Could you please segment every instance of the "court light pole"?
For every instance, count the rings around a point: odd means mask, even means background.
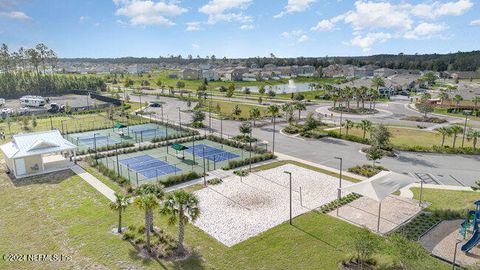
[[[117,177],[120,177],[120,167],[118,153],[118,147],[119,143],[117,143],[116,146],[115,152],[116,156],[117,170]]]
[[[284,173],[289,175],[289,186],[290,194],[289,198],[290,202],[289,209],[290,210],[289,217],[289,222],[291,226],[292,224],[292,173],[288,171],[284,171]]]
[[[204,184],[205,188],[207,186],[206,175],[206,171],[205,156],[205,147],[203,147],[202,152],[203,162],[204,180]]]
[[[161,104],[161,114],[162,124],[164,121],[164,113],[163,104]]]
[[[178,111],[179,118],[179,122],[180,128],[182,127],[181,118],[181,112],[180,107],[177,107]]]
[[[338,196],[337,195],[339,201],[341,198],[342,179],[343,163],[343,158],[341,157],[336,157],[334,158],[340,161],[339,175],[339,179]],[[339,207],[337,207],[337,217],[339,214]]]
[[[223,138],[223,117],[220,117],[220,133],[222,140]]]

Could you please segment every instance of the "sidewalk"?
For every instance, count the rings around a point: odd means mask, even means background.
[[[71,167],[71,170],[83,179],[94,188],[102,194],[108,199],[111,201],[115,201],[114,191],[107,186],[95,177],[86,171],[78,165],[74,165],[76,166]]]

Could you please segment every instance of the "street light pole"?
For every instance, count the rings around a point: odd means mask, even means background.
[[[423,179],[420,179],[421,186],[420,193],[419,205],[421,208],[422,203],[423,191],[423,183],[424,183]]]
[[[340,162],[339,177],[339,181],[338,196],[338,200],[342,199],[341,198],[342,179],[343,163],[343,158],[341,157],[335,157],[336,160],[337,158]],[[337,217],[339,214],[339,207],[337,207]]]
[[[250,149],[248,150],[250,150],[249,153],[250,151],[249,158],[249,170],[251,173],[252,167],[252,139],[253,139],[252,134],[253,127],[251,121],[250,124],[250,135],[249,142],[250,146],[249,144]]]
[[[287,171],[285,171],[283,172],[289,175],[289,186],[290,194],[289,201],[290,199],[290,204],[289,211],[290,209],[289,218],[289,222],[291,226],[292,224],[292,173]]]
[[[206,175],[206,171],[205,156],[205,147],[203,147],[202,152],[203,166],[204,182],[204,186],[207,186]]]
[[[342,135],[342,127],[343,113],[342,106],[340,106],[340,139]]]
[[[459,242],[460,243],[462,242],[457,240],[455,244],[454,256],[453,259],[452,266],[452,270],[455,270],[456,266],[455,268],[456,262],[456,258],[458,246]]]
[[[164,114],[163,103],[161,106],[161,113],[162,123],[164,123]]]

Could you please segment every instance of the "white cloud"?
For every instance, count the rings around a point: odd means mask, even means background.
[[[245,25],[241,25],[240,28],[242,30],[250,30],[254,29],[254,25],[252,24],[243,24]]]
[[[300,36],[297,40],[298,43],[303,43],[309,41],[310,39],[307,35],[303,34],[305,35]]]
[[[281,35],[283,38],[296,41],[298,43],[303,43],[309,41],[310,39],[308,35],[306,35],[305,31],[301,30],[292,30],[294,31],[287,32],[283,32]],[[293,44],[295,43],[290,43]]]
[[[201,22],[200,22],[194,21],[196,22],[187,22],[186,25],[187,26],[185,30],[188,31],[197,31],[201,29]]]
[[[242,11],[246,10],[253,0],[211,0],[206,4],[199,8],[199,12],[203,13],[208,15],[208,23],[213,24],[223,21],[229,22],[233,22],[248,23],[254,21],[250,16],[244,15]]]
[[[188,11],[188,10],[178,5],[178,1],[168,1],[170,2],[163,1],[139,0],[112,0],[119,7],[116,11],[116,16],[124,16],[129,18],[129,23],[134,26],[141,25],[154,25],[171,26],[176,24],[166,17],[172,17],[180,15]]]
[[[274,16],[274,18],[278,18],[282,17],[287,14],[292,13],[302,12],[308,9],[315,0],[288,0],[288,2],[283,11],[278,14]]]
[[[330,20],[322,20],[315,26],[311,28],[311,31],[331,31],[335,28],[335,24]]]
[[[411,31],[406,32],[404,36],[407,39],[428,39],[435,35],[440,33],[447,29],[449,27],[448,26],[442,23],[440,24],[426,23],[422,23],[418,25]]]
[[[338,28],[337,23],[343,23],[349,25],[353,30],[353,38],[350,43],[360,47],[365,51],[369,51],[373,44],[379,42],[384,42],[389,39],[394,38],[419,39],[426,39],[437,36],[442,32],[449,28],[447,24],[435,22],[438,18],[445,16],[461,16],[474,6],[472,0],[452,0],[445,2],[425,0],[417,4],[411,4],[407,1],[392,2],[385,0],[374,1],[368,0],[359,0],[354,3],[353,9],[330,19],[321,19],[315,26],[311,27],[310,31],[331,31]],[[423,20],[430,20],[434,22],[426,22]],[[480,19],[477,23],[480,25]],[[474,25],[474,21],[470,24]]]
[[[27,15],[23,12],[19,11],[10,11],[8,12],[0,12],[0,16],[16,20],[23,21],[29,21],[33,19]]]
[[[378,42],[385,42],[393,37],[392,36],[392,35],[388,33],[378,32],[373,32],[371,33],[367,33],[366,35],[362,35],[357,33],[351,41],[352,46],[353,45],[358,46],[365,52],[369,52],[374,44]]]
[[[444,3],[436,2],[423,4],[419,4],[412,7],[411,13],[415,16],[423,18],[433,19],[438,18],[442,16],[458,16],[463,14],[471,8],[472,8],[474,4],[471,0],[461,0],[457,1]]]
[[[480,26],[480,19],[475,20],[471,21],[470,25],[475,26]]]
[[[82,23],[86,21],[87,19],[88,21],[88,17],[86,16],[80,16],[79,18],[79,22]]]
[[[194,43],[194,44],[191,45],[193,49],[197,49],[201,47],[199,45]]]
[[[350,24],[356,30],[368,28],[393,28],[401,30],[407,30],[411,28],[413,22],[406,10],[404,5],[395,5],[388,2],[369,2],[357,1],[355,4],[355,11],[349,11],[344,16],[345,23]]]

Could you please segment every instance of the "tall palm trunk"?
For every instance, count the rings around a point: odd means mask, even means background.
[[[273,138],[272,149],[272,153],[276,152],[275,151],[275,115],[273,115]]]
[[[301,110],[298,110],[298,119],[300,122],[301,118]]]
[[[363,139],[365,139],[366,135],[366,130],[364,127],[363,132]]]
[[[150,215],[151,209],[147,208],[145,214],[145,226],[147,245],[147,251],[150,252],[151,252],[151,246],[150,235],[151,231],[150,224]]]
[[[474,150],[476,150],[477,142],[477,137],[474,137],[473,140],[473,146]]]
[[[123,208],[119,207],[119,214],[118,212],[119,216],[118,231],[116,232],[120,233],[123,231],[121,231],[122,215],[122,209]]]
[[[185,250],[184,249],[184,244],[183,246],[184,238],[184,215],[183,210],[181,210],[179,216],[179,232],[178,245],[177,250],[178,254],[183,255]]]
[[[453,142],[453,146],[451,147],[455,148],[456,145],[457,135],[455,132]]]
[[[441,146],[443,147],[444,146],[446,134],[443,134],[442,137],[442,141]]]

